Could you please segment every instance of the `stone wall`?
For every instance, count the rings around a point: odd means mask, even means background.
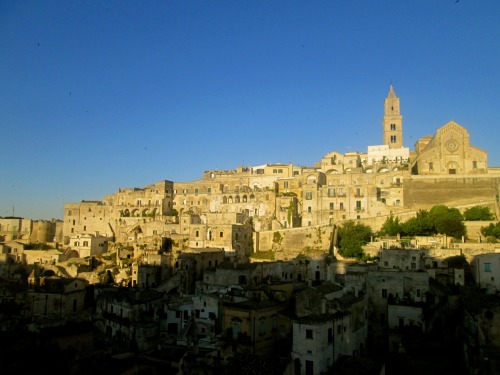
[[[330,243],[332,232],[332,226],[327,225],[323,226],[315,226],[271,231],[265,231],[256,233],[255,248],[255,252],[264,251],[275,251],[275,259],[293,258],[301,253],[306,254],[312,252],[324,252],[328,253],[330,247]]]
[[[412,176],[405,178],[403,183],[404,189],[404,200],[406,208],[421,209],[429,209],[436,205],[441,205],[454,206],[477,202],[477,204],[495,202],[499,191],[500,176],[497,174],[492,176],[482,175],[471,176],[449,175],[441,176],[437,177],[433,176]]]

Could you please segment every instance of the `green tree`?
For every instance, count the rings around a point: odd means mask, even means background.
[[[402,229],[401,234],[408,236],[425,236],[435,234],[435,230],[434,225],[428,215],[426,211],[422,211],[414,218],[408,220],[402,224]]]
[[[352,221],[346,221],[339,229],[339,254],[345,257],[356,258],[360,259],[363,255],[363,250],[362,246],[369,242],[372,232],[371,228],[366,225]]]
[[[494,220],[494,217],[489,207],[481,206],[477,206],[466,209],[464,213],[464,219],[467,221],[483,221]]]
[[[446,217],[447,218],[454,218],[454,219],[462,221],[463,217],[459,210],[455,208],[450,208],[444,205],[437,205],[432,207],[428,214],[432,221],[436,223],[438,221],[442,218]]]
[[[491,223],[487,226],[482,227],[481,229],[481,233],[486,237],[492,237],[496,239],[500,239],[500,221],[495,224]]]
[[[395,219],[392,215],[387,218],[380,231],[379,234],[380,235],[396,236],[397,234],[402,232],[402,226],[399,221],[399,217],[395,217]]]
[[[441,220],[436,225],[437,232],[456,238],[459,238],[466,235],[466,228],[463,222],[452,217],[448,217]]]
[[[438,205],[431,208],[429,212],[429,216],[435,228],[435,232],[448,235],[456,238],[460,238],[466,234],[466,229],[463,223],[463,217],[459,210],[455,208],[450,208],[444,205]]]

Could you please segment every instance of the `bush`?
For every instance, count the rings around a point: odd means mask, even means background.
[[[465,210],[464,215],[464,219],[467,221],[485,221],[494,220],[494,216],[489,207],[481,206],[476,206]]]

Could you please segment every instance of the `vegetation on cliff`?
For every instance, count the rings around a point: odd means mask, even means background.
[[[450,208],[444,205],[433,206],[430,211],[424,210],[419,210],[416,217],[411,218],[404,222],[399,222],[400,219],[389,216],[379,232],[379,235],[384,235],[395,236],[399,234],[405,236],[426,236],[438,234],[444,234],[455,238],[459,238],[466,235],[466,228],[463,222],[464,218],[458,209],[454,208]]]

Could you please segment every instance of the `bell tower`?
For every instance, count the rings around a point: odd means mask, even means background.
[[[385,98],[383,124],[383,144],[388,145],[390,149],[403,147],[403,140],[402,117],[400,113],[400,99],[396,95],[391,84],[388,96]]]

